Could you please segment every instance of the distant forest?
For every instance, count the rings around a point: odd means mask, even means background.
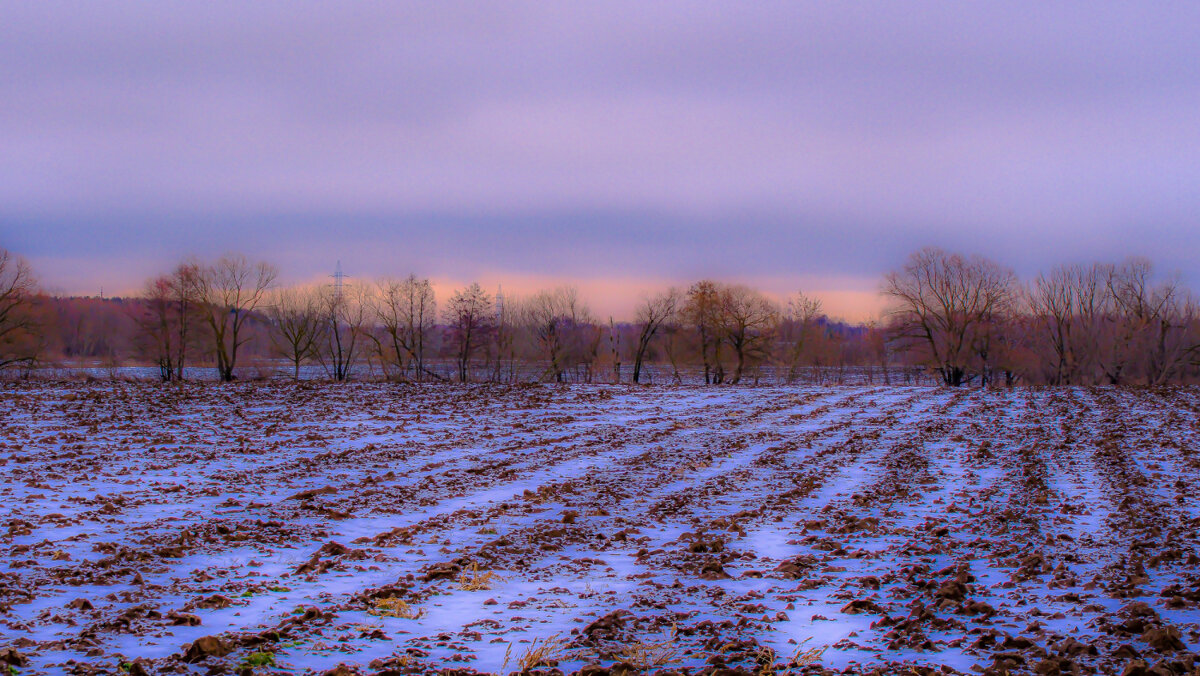
[[[1174,279],[1158,276],[1148,260],[1061,266],[1025,281],[992,260],[927,248],[913,253],[902,268],[886,274],[880,287],[890,306],[881,321],[854,325],[829,320],[819,298],[797,293],[781,303],[748,286],[705,280],[642,297],[631,322],[595,317],[574,288],[567,285],[520,298],[496,297],[474,283],[438,299],[429,280],[413,276],[346,285],[280,287],[275,266],[234,254],[212,261],[187,260],[147,282],[140,296],[125,298],[56,297],[43,293],[33,268],[19,255],[0,248],[0,367],[8,377],[62,376],[65,368],[129,377],[131,366],[162,380],[277,378],[414,382],[532,382],[768,384],[808,382],[939,383],[949,386],[1076,385],[1164,385],[1200,381],[1200,320],[1194,295]]]

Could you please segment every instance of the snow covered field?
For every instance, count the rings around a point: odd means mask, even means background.
[[[280,383],[164,387],[148,384],[8,384],[0,402],[0,660],[22,673],[229,673],[250,668],[256,673],[348,673],[511,672],[543,660],[565,672],[625,662],[636,670],[725,673],[846,669],[858,672],[1120,673],[1132,662],[1184,674],[1200,645],[1200,390],[1143,391],[1064,389],[985,392],[893,387],[828,388],[414,387],[368,384],[294,386]],[[820,665],[793,666],[805,652]]]

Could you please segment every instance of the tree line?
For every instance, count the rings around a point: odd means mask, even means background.
[[[91,360],[111,365],[150,364],[164,382],[183,380],[206,368],[222,381],[285,370],[290,378],[317,377],[340,381],[364,377],[406,382],[685,382],[719,384],[842,381],[847,377],[890,383],[932,379],[949,386],[1148,384],[1195,382],[1200,376],[1200,325],[1195,298],[1177,280],[1157,275],[1149,261],[1059,266],[1023,283],[1008,269],[988,259],[926,247],[884,277],[880,291],[890,303],[880,320],[854,325],[829,320],[819,299],[798,292],[781,303],[752,287],[707,280],[641,297],[632,320],[597,319],[573,286],[548,289],[520,298],[492,294],[474,282],[439,299],[430,280],[415,275],[336,285],[280,286],[276,267],[232,253],[212,261],[187,260],[148,281],[136,297],[105,300],[51,297],[40,290],[28,262],[0,248],[0,368],[31,374],[50,364]]]

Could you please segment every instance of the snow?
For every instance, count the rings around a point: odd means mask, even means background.
[[[68,660],[109,665],[138,657],[204,674],[204,666],[179,662],[187,643],[216,634],[234,646],[230,664],[257,650],[273,650],[278,664],[314,671],[406,656],[423,664],[510,672],[530,641],[557,635],[572,643],[562,669],[614,660],[623,642],[674,642],[681,666],[701,667],[722,644],[749,639],[785,658],[801,645],[823,647],[822,665],[937,664],[968,672],[1021,650],[1030,665],[1058,654],[1067,636],[1100,647],[1098,656],[1074,656],[1107,671],[1114,648],[1127,642],[1146,655],[1157,654],[1141,634],[1109,630],[1130,601],[1146,601],[1190,648],[1200,642],[1200,612],[1194,602],[1167,604],[1167,587],[1196,588],[1200,393],[1190,389],[1157,392],[1090,389],[977,391],[898,387],[400,387],[382,384],[308,385],[263,384],[158,386],[122,383],[18,385],[0,397],[0,608],[0,649],[11,644],[28,656],[33,673],[57,673]],[[401,596],[422,615],[411,620],[374,613],[377,594]],[[322,611],[264,647],[246,640],[311,609]],[[472,563],[497,575],[489,589],[468,592],[458,584]],[[582,629],[614,610],[629,611],[623,625],[589,638]],[[943,601],[937,589],[966,570],[966,597]],[[198,616],[198,627],[171,624],[171,611]],[[798,557],[810,557],[798,576],[776,570]],[[232,601],[224,609],[196,606],[216,593]],[[878,611],[844,613],[850,601],[872,601]],[[444,580],[426,576],[431,567],[457,564]],[[1005,647],[1005,636],[1025,638],[1034,647]],[[991,605],[994,615],[966,610],[971,602]],[[705,563],[718,562],[723,574],[703,575]],[[85,598],[93,609],[70,607]]]

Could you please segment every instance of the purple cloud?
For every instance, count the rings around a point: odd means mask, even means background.
[[[928,242],[990,255],[1027,273],[1059,261],[1148,255],[1198,286],[1200,110],[1200,6],[1114,3],[910,3],[632,3],[546,4],[109,3],[91,4],[5,3],[0,45],[0,242],[33,258],[47,282],[69,291],[129,287],[182,253],[216,254],[231,248],[277,261],[293,279],[325,272],[336,258],[365,275],[419,271],[435,276],[516,275],[681,281],[703,275],[802,282],[820,275],[860,287]]]

